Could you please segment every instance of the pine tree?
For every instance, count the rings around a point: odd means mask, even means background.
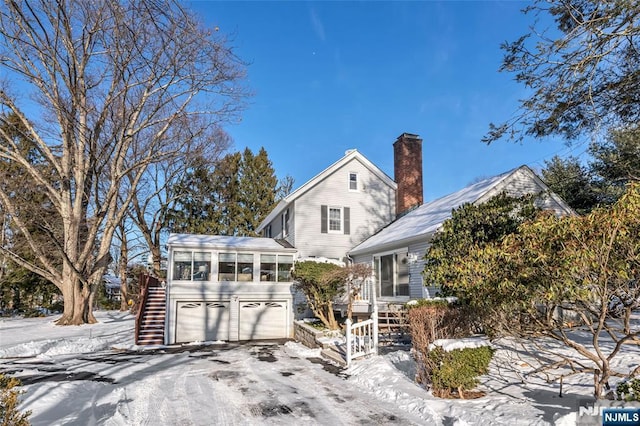
[[[267,151],[262,147],[256,156],[250,149],[246,148],[243,153],[238,152],[227,155],[214,164],[198,161],[186,175],[178,190],[179,198],[176,208],[169,213],[167,227],[173,232],[208,234],[219,235],[257,236],[255,231],[259,224],[275,205],[277,195],[281,189],[271,162],[268,157]]]

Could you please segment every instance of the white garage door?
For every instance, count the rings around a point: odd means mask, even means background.
[[[241,302],[239,316],[239,340],[275,339],[288,337],[287,332],[288,305],[286,301],[270,301],[268,302]]]
[[[176,343],[200,341],[228,340],[229,322],[229,302],[223,302],[203,301],[201,302],[178,302],[177,306],[176,327]]]

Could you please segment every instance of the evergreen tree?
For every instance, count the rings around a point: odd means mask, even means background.
[[[483,140],[488,143],[504,137],[520,141],[526,136],[538,138],[557,134],[571,142],[586,134],[597,135],[601,132],[627,124],[636,125],[640,120],[640,18],[637,2],[621,0],[610,1],[592,0],[535,0],[523,10],[532,16],[532,22],[526,34],[514,41],[503,44],[504,58],[500,70],[512,73],[515,79],[526,87],[530,95],[520,101],[519,111],[509,120],[500,124],[491,124],[489,132]]]
[[[543,179],[550,189],[558,195],[564,200],[577,212],[581,214],[587,213],[599,203],[598,193],[588,169],[581,164],[577,158],[571,156],[565,159],[555,156],[550,160],[545,162],[545,167],[542,171]]]
[[[43,247],[51,247],[45,261],[58,266],[62,261],[58,253],[52,245],[51,240],[60,236],[62,225],[59,219],[52,213],[51,202],[46,196],[41,186],[13,162],[1,158],[0,163],[0,188],[12,201],[11,209],[7,204],[0,201],[0,212],[3,222],[0,255],[0,308],[20,309],[37,305],[50,305],[54,294],[58,294],[49,281],[24,267],[27,262],[44,267],[33,254],[33,250],[24,236],[24,231],[17,227],[13,219],[16,215],[22,217],[25,224],[25,230],[31,234],[34,242]],[[11,113],[0,117],[0,131],[22,154],[44,176],[50,177],[54,175],[45,166],[33,140],[27,137],[28,133],[16,115]]]
[[[227,155],[214,164],[203,161],[196,162],[178,188],[178,201],[176,207],[169,212],[167,226],[171,232],[223,235],[256,236],[256,228],[275,205],[280,186],[271,162],[265,149],[261,148],[256,156],[250,149],[246,148],[243,153],[238,152]]]
[[[246,235],[256,235],[255,231],[259,224],[275,205],[276,197],[276,193],[278,189],[278,180],[275,174],[270,160],[265,149],[261,148],[258,154],[254,156],[252,152],[248,148],[244,151],[242,165],[242,174],[240,182],[242,192],[243,217],[241,225],[239,229],[239,234]]]
[[[640,180],[640,129],[635,126],[610,131],[605,141],[593,141],[589,148],[591,159],[586,166],[581,165],[578,159],[571,157],[564,159],[557,157],[545,162],[545,167],[542,171],[543,177],[547,185],[580,214],[587,213],[599,205],[610,205],[614,203],[620,198],[629,182]]]

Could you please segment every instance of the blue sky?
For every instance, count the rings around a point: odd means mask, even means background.
[[[528,2],[508,1],[304,2],[291,1],[269,2],[229,2],[197,1],[190,4],[206,24],[225,33],[233,33],[237,54],[248,63],[248,84],[255,94],[240,123],[226,127],[237,149],[266,147],[279,178],[290,174],[298,187],[344,155],[347,149],[356,148],[389,175],[393,176],[392,142],[403,132],[418,134],[423,138],[423,157],[425,202],[459,189],[480,178],[498,174],[523,164],[539,169],[553,154],[566,155],[570,150],[559,140],[528,140],[523,145],[501,140],[488,146],[480,142],[491,122],[501,122],[516,113],[517,100],[526,96],[524,87],[514,82],[512,75],[498,72],[502,57],[500,43],[514,40],[528,31],[533,18],[520,12]]]

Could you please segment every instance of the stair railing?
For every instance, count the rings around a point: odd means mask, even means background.
[[[142,318],[145,310],[148,297],[148,288],[152,278],[151,276],[143,273],[139,275],[140,291],[140,296],[138,300],[138,309],[136,315],[135,323],[134,340],[135,344],[138,344],[139,339],[140,329],[142,325]]]

